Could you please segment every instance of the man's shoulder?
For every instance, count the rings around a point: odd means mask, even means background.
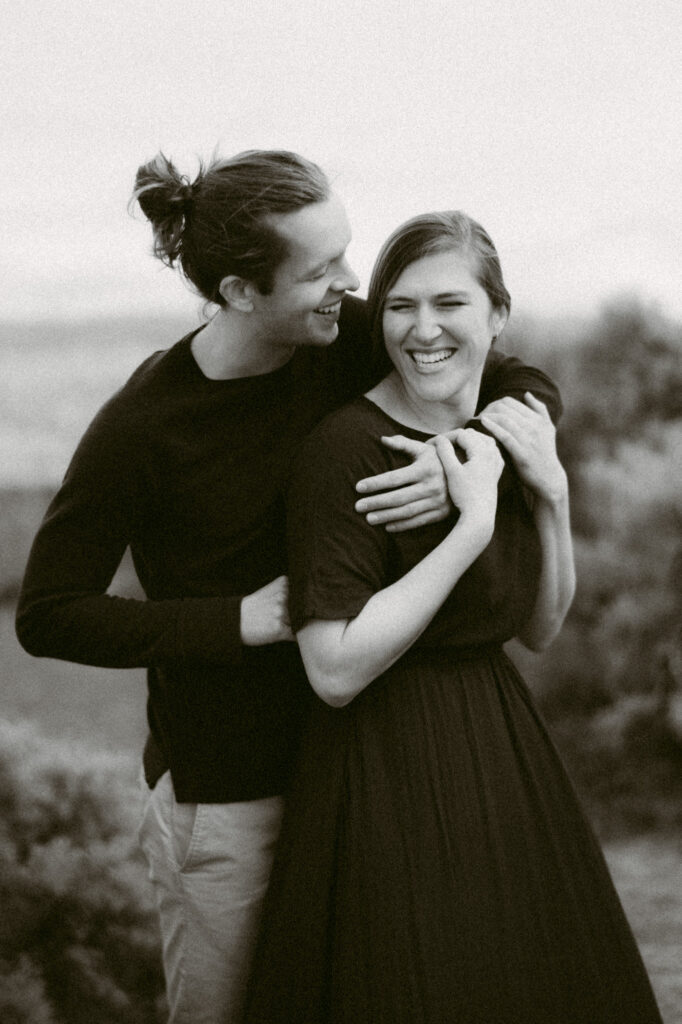
[[[174,401],[173,396],[182,389],[178,382],[179,347],[186,346],[191,335],[187,335],[169,348],[156,351],[145,358],[122,384],[99,409],[84,436],[92,440],[103,441],[107,439],[120,441],[126,437],[136,442],[153,430],[153,423],[161,417],[164,405]]]
[[[327,376],[335,393],[337,403],[342,403],[363,392],[371,385],[371,353],[370,330],[366,301],[355,296],[346,294],[342,300],[338,326],[338,337],[332,344],[322,349],[317,349],[315,355]]]
[[[356,323],[366,325],[368,320],[368,309],[366,300],[354,295],[350,293],[346,293],[342,300],[340,322]]]

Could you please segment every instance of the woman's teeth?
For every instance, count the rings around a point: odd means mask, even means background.
[[[450,358],[454,353],[455,349],[446,349],[428,353],[417,351],[413,351],[410,353],[414,361],[419,365],[428,365],[444,361]]]

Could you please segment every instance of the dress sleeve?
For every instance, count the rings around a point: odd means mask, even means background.
[[[240,659],[239,598],[220,597],[161,600],[141,600],[114,596],[106,593],[127,546],[135,537],[145,512],[145,481],[139,466],[137,439],[116,428],[117,424],[106,405],[87,430],[72,460],[63,483],[48,510],[32,546],[17,608],[16,629],[21,644],[34,656],[56,658],[95,666],[121,668],[146,667],[170,660],[195,661],[219,664]]]
[[[295,633],[310,619],[341,620],[356,617],[373,594],[386,587],[389,537],[385,530],[369,526],[364,517],[354,510],[356,480],[386,469],[376,439],[348,437],[318,430],[308,438],[296,461],[287,496],[287,529],[291,624]]]

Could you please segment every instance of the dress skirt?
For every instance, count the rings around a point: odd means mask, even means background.
[[[245,1024],[632,1024],[661,1022],[644,968],[599,847],[527,688],[501,647],[491,646],[460,652],[452,648],[416,647],[344,709],[333,709],[316,700],[287,811],[266,904],[245,1013]]]

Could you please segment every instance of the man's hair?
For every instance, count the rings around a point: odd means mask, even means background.
[[[382,324],[383,312],[387,294],[402,272],[410,265],[426,256],[448,251],[464,253],[471,260],[472,272],[489,297],[493,309],[504,309],[509,313],[511,306],[511,299],[504,283],[499,257],[492,239],[480,224],[462,211],[442,211],[422,214],[403,223],[391,234],[379,253],[372,272],[368,293],[368,305],[372,335],[374,368],[378,376],[387,374],[393,367],[385,350]]]
[[[131,204],[137,202],[154,229],[154,254],[169,266],[179,263],[183,273],[205,299],[221,306],[226,305],[218,287],[225,276],[233,274],[254,283],[263,295],[271,292],[276,269],[288,254],[287,244],[270,221],[270,216],[293,212],[309,204],[326,200],[330,194],[329,180],[318,166],[293,152],[274,150],[248,150],[226,160],[215,158],[206,166],[201,164],[194,182],[179,173],[171,161],[161,152],[138,169]]]

